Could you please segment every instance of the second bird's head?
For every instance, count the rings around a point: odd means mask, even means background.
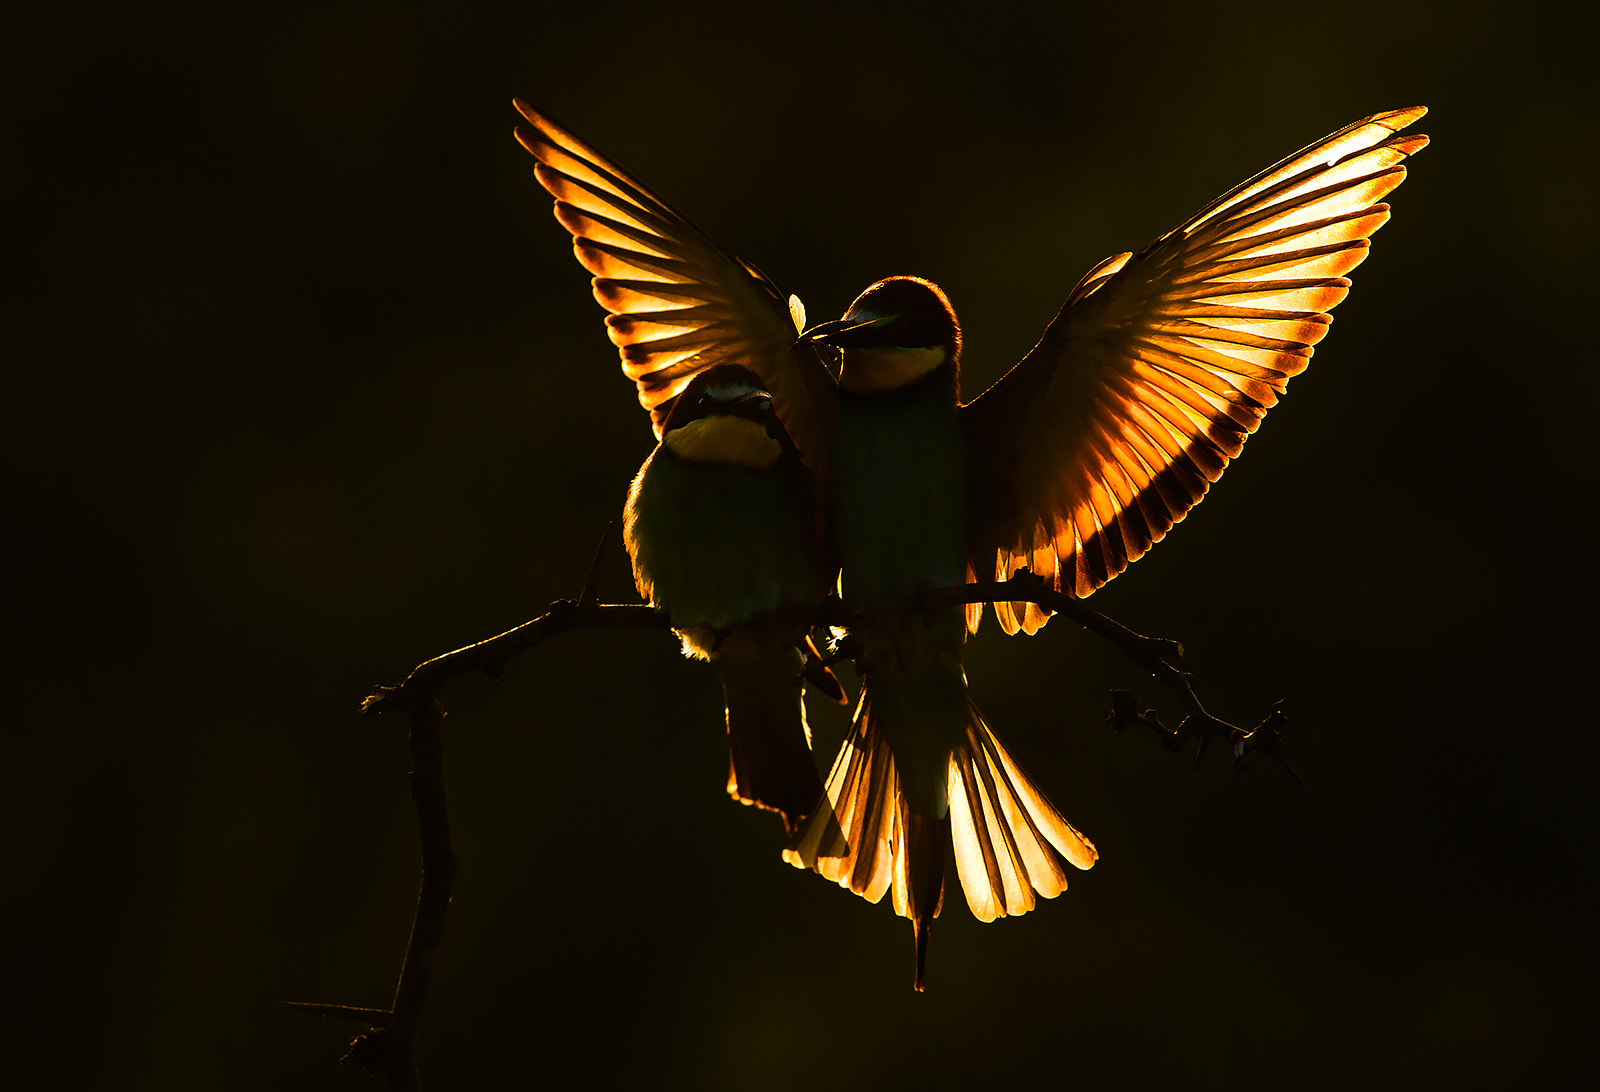
[[[959,324],[947,297],[935,284],[917,277],[897,276],[881,280],[862,293],[839,319],[803,331],[802,338],[822,341],[842,350],[843,359],[840,386],[856,394],[901,389],[947,365],[953,376],[958,368],[961,342]]]
[[[663,426],[661,445],[680,459],[692,462],[747,466],[761,471],[774,466],[786,448],[786,439],[771,407],[771,396],[755,373],[738,365],[718,365],[699,374],[677,396]]]

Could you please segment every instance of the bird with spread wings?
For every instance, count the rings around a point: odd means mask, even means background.
[[[1080,280],[1033,350],[986,392],[963,407],[971,518],[970,561],[973,577],[1007,576],[1025,567],[1069,592],[1087,596],[1148,550],[1203,497],[1328,331],[1331,310],[1349,293],[1348,273],[1367,257],[1370,237],[1390,216],[1383,198],[1405,179],[1404,159],[1426,146],[1427,136],[1402,133],[1427,111],[1418,107],[1369,116],[1315,142],[1218,198],[1140,251],[1107,257]],[[804,311],[756,267],[729,254],[655,193],[554,121],[518,99],[514,104],[528,123],[515,136],[537,161],[537,180],[556,198],[555,215],[571,234],[577,259],[590,272],[611,340],[658,433],[670,401],[696,373],[724,362],[748,366],[768,385],[778,416],[813,473],[826,483],[836,398],[834,378],[797,334]],[[996,604],[1006,632],[1036,631],[1049,615],[1032,604]]]
[[[965,577],[1004,579],[1027,568],[1061,592],[1086,597],[1141,556],[1200,501],[1313,352],[1389,210],[1383,199],[1406,178],[1405,159],[1427,145],[1427,137],[1403,132],[1426,112],[1419,106],[1366,117],[1314,143],[1224,194],[1140,251],[1107,257],[1080,280],[1031,352],[981,396],[962,404],[953,372],[961,341],[952,310],[945,342],[957,425]],[[726,363],[750,368],[770,391],[772,408],[817,484],[819,535],[828,533],[841,392],[804,330],[804,309],[755,267],[722,249],[654,192],[547,116],[517,100],[527,126],[516,129],[592,283],[623,365],[659,435],[674,398],[699,372]],[[1059,860],[1088,868],[1096,854],[1001,750],[985,751],[981,738],[967,754],[953,742],[949,800],[941,783],[929,788],[936,808],[958,802],[954,851],[969,904],[982,920],[1023,912],[1066,886]],[[845,856],[816,859],[793,845],[789,855],[875,901],[892,881],[897,909],[918,927],[919,988],[927,924],[943,895],[917,900],[906,823],[929,818],[918,813],[855,815],[841,793],[871,797],[865,743],[848,738],[827,790],[852,845]],[[996,602],[993,609],[1006,633],[1036,632],[1051,615],[1035,603]],[[901,322],[908,316],[864,313],[832,331]],[[877,343],[884,349],[923,351],[925,340]],[[975,632],[984,608],[967,609],[966,626]]]

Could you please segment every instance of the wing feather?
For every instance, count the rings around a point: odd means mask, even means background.
[[[1369,254],[1369,237],[1389,219],[1384,199],[1405,177],[1404,159],[1427,145],[1426,136],[1400,134],[1426,111],[1414,108],[1368,117],[1304,149],[1218,198],[1140,252],[1109,257],[1082,279],[1034,349],[994,387],[962,410],[967,446],[970,573],[1008,577],[1026,566],[1072,595],[1086,596],[1139,558],[1204,496],[1327,334],[1331,311],[1350,291],[1347,276]],[[1031,603],[998,603],[995,612],[1006,632],[1035,631],[1050,615]],[[974,629],[982,610],[967,613]]]
[[[1069,886],[1065,863],[1086,870],[1097,861],[1097,850],[1046,800],[972,708],[965,739],[952,756],[946,778],[956,867],[971,911],[982,922],[1023,914],[1036,907],[1038,898],[1054,898]]]
[[[773,406],[804,460],[819,477],[825,477],[835,403],[834,382],[811,345],[798,345],[790,303],[758,269],[723,250],[660,197],[557,123],[518,99],[513,102],[528,126],[516,128],[516,138],[536,160],[535,178],[555,199],[555,217],[572,236],[576,258],[594,277],[594,297],[609,313],[606,332],[619,352],[624,373],[637,384],[641,404],[650,411],[657,437],[676,396],[698,372],[722,363],[740,364],[759,374],[772,395]]]

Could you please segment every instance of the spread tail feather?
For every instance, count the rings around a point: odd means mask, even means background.
[[[919,992],[924,991],[927,953],[932,923],[942,910],[945,860],[949,852],[951,829],[948,820],[919,813],[902,794],[898,811],[898,829],[906,834],[896,839],[894,905],[896,913],[912,920],[916,961],[913,988]]]
[[[845,740],[829,774],[826,789],[816,809],[784,851],[784,859],[795,867],[809,868],[874,903],[880,901],[894,880],[894,847],[898,841],[898,779],[892,754],[872,715],[869,689],[863,687],[850,735]],[[840,829],[847,844],[842,853],[830,856],[821,852],[829,820]]]
[[[785,860],[797,867],[809,868],[876,904],[892,888],[895,913],[912,920],[916,951],[915,990],[924,990],[927,947],[932,923],[942,909],[944,869],[951,831],[946,817],[928,814],[914,805],[914,794],[902,793],[896,764],[879,718],[875,716],[869,688],[864,685],[850,736],[845,741],[828,777],[826,797],[784,853]],[[830,820],[842,831],[846,846],[838,856],[823,857],[820,852]]]
[[[896,764],[879,717],[874,716],[870,688],[864,686],[851,734],[845,741],[828,777],[825,798],[784,852],[786,862],[811,869],[875,903],[892,889],[895,912],[912,920],[917,958],[915,989],[923,990],[929,932],[942,907],[944,861],[953,848],[959,877],[974,917],[986,922],[1032,910],[1036,897],[1052,898],[1067,888],[1066,863],[1085,870],[1098,859],[1094,845],[1067,822],[1003,747],[968,699],[964,736],[950,754],[946,775],[949,809],[946,815],[927,814],[913,806],[913,795],[902,792]],[[834,820],[849,846],[839,856],[824,857],[819,851]]]
[[[1097,849],[1061,815],[1009,754],[970,702],[965,741],[954,752],[948,773],[948,793],[953,846],[960,880],[973,916],[984,922],[1025,913],[1036,905],[1035,896],[1053,898],[1068,887],[1064,862],[1085,870],[1097,861]]]

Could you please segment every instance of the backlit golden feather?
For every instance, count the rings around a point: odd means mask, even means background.
[[[1427,144],[1426,136],[1399,134],[1426,112],[1420,107],[1365,118],[1297,153],[1217,199],[1139,253],[1109,258],[1084,277],[1031,353],[963,412],[967,457],[971,579],[1006,578],[1026,566],[1060,590],[1087,596],[1148,550],[1202,498],[1295,375],[1303,371],[1351,283],[1344,277],[1367,256],[1370,236],[1389,218],[1381,199],[1405,179],[1404,159]],[[1000,603],[995,610],[1006,632],[1038,630],[1050,614],[1034,604]],[[969,624],[976,629],[980,607],[969,610]]]
[[[772,395],[772,406],[810,469],[824,478],[835,402],[834,381],[809,343],[799,344],[789,301],[757,269],[727,253],[657,195],[548,117],[519,100],[513,102],[530,127],[516,129],[517,140],[537,159],[536,178],[556,199],[555,216],[572,235],[576,258],[594,277],[594,296],[608,312],[608,336],[618,348],[624,373],[638,385],[640,402],[650,412],[657,437],[671,402],[695,374],[722,363],[741,364],[759,375]]]

